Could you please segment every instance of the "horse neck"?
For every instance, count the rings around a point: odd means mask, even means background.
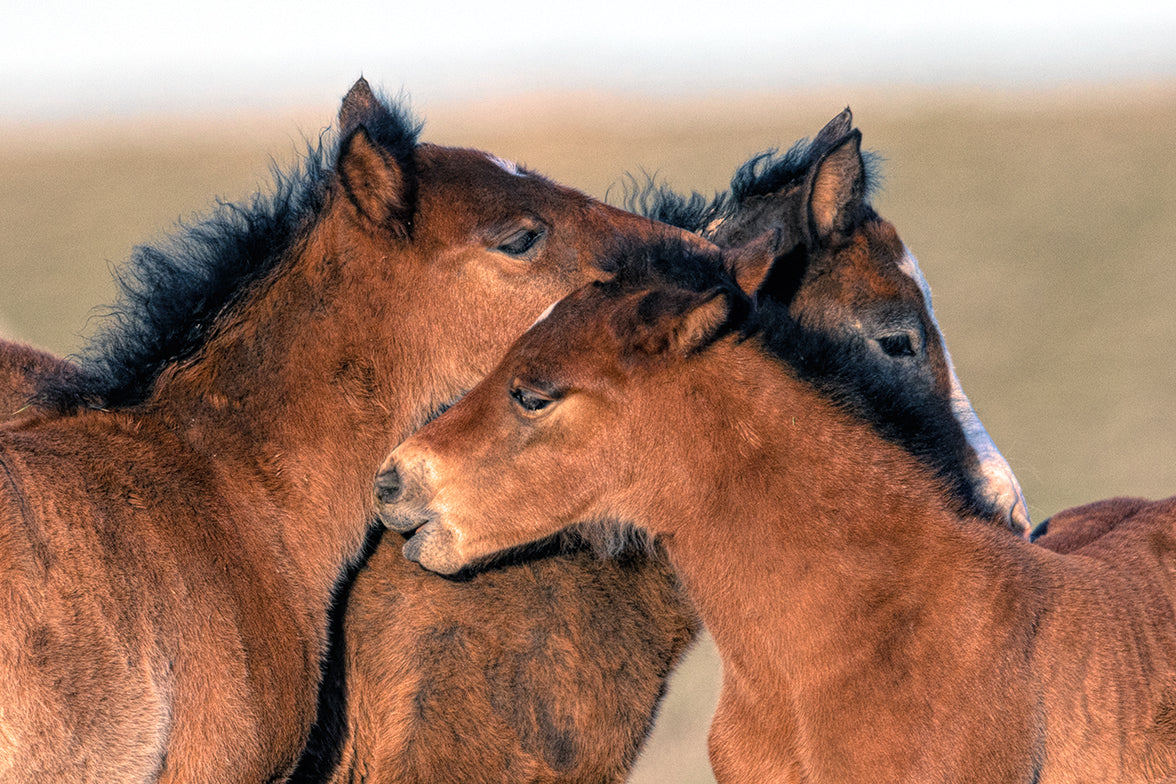
[[[1015,558],[1005,550],[1006,535],[979,521],[960,519],[935,475],[902,450],[784,371],[775,361],[747,343],[727,348],[738,359],[718,371],[710,397],[723,396],[722,409],[734,413],[720,424],[725,454],[690,461],[699,471],[673,486],[699,488],[690,510],[677,501],[672,513],[689,515],[685,524],[665,523],[666,549],[722,655],[726,676],[742,678],[756,689],[786,689],[799,706],[824,699],[839,678],[851,677],[878,640],[893,638],[893,627],[905,617],[967,617],[969,601],[986,602],[1016,577]],[[715,443],[706,433],[681,433],[688,442]]]
[[[364,278],[366,264],[343,261],[366,250],[328,224],[314,229],[271,278],[217,328],[196,358],[167,370],[158,382],[152,403],[217,470],[233,478],[258,508],[272,512],[275,523],[267,534],[311,585],[310,590],[330,590],[343,563],[359,550],[370,513],[370,484],[381,457],[411,415],[394,371],[408,364],[398,355],[394,319],[383,317],[394,303],[380,302],[377,292],[387,294],[388,286]]]

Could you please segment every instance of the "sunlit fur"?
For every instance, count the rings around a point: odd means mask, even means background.
[[[845,782],[1159,782],[1176,775],[1176,537],[1176,500],[1147,504],[1068,556],[1044,550],[967,513],[944,480],[883,432],[871,411],[844,400],[808,366],[810,330],[779,308],[754,308],[728,284],[699,290],[693,275],[669,280],[657,273],[644,282],[584,287],[514,344],[499,367],[448,412],[401,444],[384,467],[397,472],[422,524],[406,547],[406,555],[445,573],[583,518],[631,519],[663,543],[718,647],[723,663],[723,687],[710,738],[712,764],[719,782],[778,781]],[[522,385],[552,399],[535,413],[522,411],[508,392]]]
[[[371,478],[383,451],[469,387],[550,302],[587,280],[610,275],[593,262],[612,253],[618,237],[658,237],[666,230],[532,174],[509,174],[482,152],[415,143],[415,120],[378,100],[361,79],[343,102],[337,139],[267,199],[222,210],[163,250],[140,250],[122,274],[122,298],[71,377],[41,376],[37,405],[0,429],[0,745],[0,777],[6,781],[269,781],[291,773],[317,712],[327,729],[301,773],[314,779],[342,758],[341,778],[438,781],[466,770],[499,782],[524,769],[538,782],[578,773],[593,781],[622,779],[648,726],[669,669],[697,630],[694,617],[664,562],[640,557],[620,567],[582,551],[561,556],[577,574],[563,593],[549,588],[560,561],[482,582],[488,640],[472,664],[456,630],[476,614],[450,596],[455,613],[437,612],[438,591],[414,589],[419,569],[403,579],[396,570],[357,579],[345,606],[338,585],[362,551],[372,517]],[[590,645],[581,682],[558,670],[543,682],[544,655],[563,661],[578,656],[574,636],[583,628],[614,645],[619,638],[651,649],[625,697],[598,687],[616,671]],[[331,657],[325,658],[331,605],[349,607],[368,628],[340,624]],[[463,718],[486,735],[465,747],[441,742]],[[520,675],[487,693],[485,660]],[[531,628],[511,627],[512,605],[543,607]],[[400,679],[398,672],[420,673],[426,661],[441,680]],[[344,662],[342,674],[328,666],[331,689],[318,690],[323,663]],[[567,627],[552,627],[552,616],[567,616]]]
[[[35,348],[18,342],[0,340],[0,422],[29,411],[33,406],[32,399],[38,386],[46,384],[51,379],[54,384],[66,384],[68,378],[76,373],[75,367],[67,361]]]
[[[889,368],[877,363],[859,384],[868,398],[878,387],[872,379],[883,374],[904,390],[915,391],[929,384],[935,387],[934,395],[949,395],[958,425],[948,437],[928,429],[924,443],[917,447],[947,478],[971,485],[970,502],[978,512],[1026,536],[1030,527],[1028,511],[1016,476],[985,430],[960,386],[932,311],[930,292],[913,256],[895,241],[891,249],[827,258],[819,266],[810,262],[820,243],[808,206],[809,199],[830,159],[844,156],[842,147],[854,132],[848,107],[823,127],[811,140],[801,140],[782,155],[772,150],[751,158],[732,177],[730,189],[708,200],[696,192],[686,197],[651,179],[642,186],[633,181],[626,200],[630,208],[702,234],[723,247],[741,246],[771,227],[781,232],[781,241],[792,249],[789,261],[757,292],[787,306],[794,317],[817,330],[827,331],[838,342],[864,350],[865,344],[910,328],[917,316],[927,342],[906,359],[896,358]],[[863,152],[836,176],[854,188],[845,213],[869,215],[868,198],[879,178],[877,158]],[[899,279],[903,274],[920,286],[917,293]]]

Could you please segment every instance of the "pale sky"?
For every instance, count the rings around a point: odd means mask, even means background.
[[[141,113],[287,107],[334,100],[361,72],[391,90],[401,87],[426,100],[458,100],[508,91],[598,89],[643,92],[801,88],[851,84],[958,83],[1003,87],[1053,83],[1176,78],[1176,1],[1129,0],[1125,2],[937,0],[817,0],[803,4],[711,0],[705,3],[604,0],[563,5],[555,0],[524,0],[503,4],[466,0],[425,3],[283,0],[172,2],[165,0],[0,0],[5,22],[0,28],[0,120],[55,119],[84,114],[128,115]]]

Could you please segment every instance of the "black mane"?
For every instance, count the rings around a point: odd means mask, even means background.
[[[875,353],[867,348],[864,337],[850,333],[833,334],[808,327],[794,318],[785,302],[771,297],[760,299],[757,308],[719,264],[719,254],[665,241],[646,248],[633,247],[624,258],[618,257],[616,279],[596,285],[607,290],[667,286],[698,292],[718,289],[727,294],[732,307],[725,324],[711,337],[712,341],[735,331],[743,340],[758,336],[768,353],[782,362],[798,378],[818,390],[835,404],[874,428],[882,437],[902,447],[939,476],[959,511],[988,516],[994,512],[977,496],[966,469],[971,450],[947,400],[899,369],[881,367]],[[865,220],[876,220],[871,210]]]
[[[101,314],[103,323],[74,360],[80,370],[74,379],[47,379],[38,385],[34,402],[61,412],[82,408],[117,408],[135,405],[147,399],[159,375],[167,366],[197,354],[219,321],[258,283],[278,266],[323,208],[337,153],[326,154],[323,141],[309,145],[304,159],[289,172],[274,169],[273,193],[258,193],[242,204],[218,202],[212,214],[191,225],[180,224],[178,233],[160,245],[136,246],[128,262],[115,272],[118,300]],[[381,105],[362,121],[378,144],[410,156],[422,125],[401,104]]]
[[[639,177],[632,175],[626,177],[623,203],[625,209],[688,231],[703,233],[714,221],[734,215],[749,199],[773,193],[801,181],[827,148],[809,139],[801,139],[783,153],[774,148],[756,154],[740,166],[732,176],[728,190],[708,198],[695,190],[684,196],[663,183],[657,182],[655,176],[644,173]],[[878,172],[878,155],[866,152],[862,154],[866,165],[867,200],[880,179]]]
[[[897,444],[934,472],[943,482],[958,511],[988,516],[994,512],[977,494],[969,478],[967,467],[972,451],[948,401],[897,368],[883,369],[861,335],[845,333],[835,335],[806,327],[792,317],[785,307],[769,303],[756,312],[755,319],[744,324],[743,335],[759,335],[766,349],[790,368],[800,380],[813,386],[839,407],[872,426],[883,438]]]

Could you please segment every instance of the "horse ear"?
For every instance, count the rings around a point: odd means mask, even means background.
[[[692,353],[708,343],[727,320],[730,312],[728,294],[719,288],[704,292],[691,292],[680,290],[656,290],[648,293],[638,302],[635,314],[630,311],[624,322],[617,325],[618,333],[626,338],[629,350],[642,355],[655,356],[670,352],[683,356]]]
[[[810,229],[816,239],[826,239],[836,234],[845,232],[853,226],[864,203],[865,191],[865,167],[860,150],[861,132],[855,128],[838,144],[822,156],[809,174],[807,203]]]
[[[753,298],[768,276],[777,255],[782,252],[783,236],[781,229],[775,228],[764,232],[751,242],[726,252],[724,258],[724,265],[741,289]]]
[[[730,314],[730,301],[726,293],[717,290],[708,297],[704,295],[684,312],[672,332],[670,347],[682,356],[690,354],[709,343],[718,331],[726,322]]]
[[[337,173],[342,189],[360,217],[371,225],[374,230],[390,229],[401,235],[406,231],[412,208],[410,176],[394,155],[373,143],[366,129],[361,124],[343,142],[337,162]]]
[[[374,94],[367,80],[361,76],[350,89],[343,99],[338,116],[338,124],[341,134],[347,134],[382,110],[382,106]]]
[[[826,124],[813,139],[812,145],[818,149],[827,149],[846,136],[852,130],[852,113],[848,105],[844,110]]]

